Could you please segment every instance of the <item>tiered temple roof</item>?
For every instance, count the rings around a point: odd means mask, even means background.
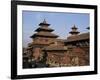
[[[76,36],[71,36],[67,37],[66,43],[67,42],[71,42],[83,40],[88,40],[89,38],[89,33],[84,33],[80,34]]]
[[[53,33],[45,32],[37,32],[39,33],[35,33],[35,34],[31,36],[32,38],[39,37],[48,37],[53,38],[57,38],[58,36]]]
[[[79,34],[80,32],[77,31],[78,28],[74,25],[71,29],[73,30],[69,32],[70,34],[75,35]]]
[[[43,19],[45,20],[38,25],[41,26],[34,31],[38,32],[34,34],[30,37],[32,38],[39,37],[45,37],[56,38],[59,37],[55,34],[50,32],[52,32],[55,31],[47,26],[49,26],[51,25],[47,23],[45,19]]]
[[[67,51],[67,47],[63,46],[55,45],[51,46],[49,46],[44,48],[45,51]]]
[[[43,31],[47,31],[51,32],[54,31],[54,30],[48,27],[40,27],[34,31],[38,32]]]

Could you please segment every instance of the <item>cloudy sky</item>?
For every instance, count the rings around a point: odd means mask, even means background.
[[[66,39],[69,34],[69,31],[71,31],[71,27],[73,27],[73,25],[77,25],[76,26],[81,33],[87,32],[87,29],[86,29],[89,25],[89,16],[90,18],[89,14],[75,13],[67,13],[55,12],[57,13],[53,12],[43,12],[27,11],[23,11],[22,14],[22,22],[23,32],[22,30],[23,38],[23,47],[26,47],[28,43],[32,42],[32,39],[29,37],[34,34],[34,30],[36,30],[39,26],[37,25],[45,19],[46,19],[46,20],[50,25],[51,23],[50,28],[51,28],[55,30],[56,31],[52,32],[56,34],[59,35],[59,38],[64,39]]]

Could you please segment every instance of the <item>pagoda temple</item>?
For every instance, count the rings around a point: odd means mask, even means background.
[[[71,53],[70,57],[72,58],[72,61],[74,61],[73,65],[81,65],[79,66],[85,65],[89,65],[89,47],[90,49],[89,44],[90,39],[89,36],[89,32],[79,34],[80,32],[76,30],[78,29],[74,24],[74,27],[72,27],[72,31],[69,32],[71,35],[67,37],[67,39],[65,41],[65,46],[67,46],[69,50],[69,53]]]
[[[36,57],[34,59],[37,61],[40,57],[42,54],[42,53],[41,49],[48,46],[49,45],[53,42],[55,41],[55,40],[58,36],[56,34],[52,33],[54,30],[48,27],[51,25],[47,23],[45,19],[44,20],[44,21],[39,24],[40,27],[35,30],[37,33],[33,34],[31,37],[33,41],[32,43],[33,47],[33,57]]]

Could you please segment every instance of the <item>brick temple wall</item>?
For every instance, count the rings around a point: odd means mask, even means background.
[[[46,53],[48,54],[47,59],[47,63],[51,65],[52,67],[52,64],[56,64],[53,66],[82,66],[89,65],[89,52],[86,52],[83,48],[77,47],[75,49],[74,47],[71,51],[63,52],[62,51],[56,52],[54,51]]]

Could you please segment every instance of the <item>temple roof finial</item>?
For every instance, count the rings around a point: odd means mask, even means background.
[[[77,28],[74,23],[74,27],[73,25],[72,29],[77,29]]]
[[[46,23],[46,20],[45,17],[43,23]]]
[[[51,25],[47,23],[45,17],[43,21],[43,22],[40,23],[39,26],[48,26]]]

